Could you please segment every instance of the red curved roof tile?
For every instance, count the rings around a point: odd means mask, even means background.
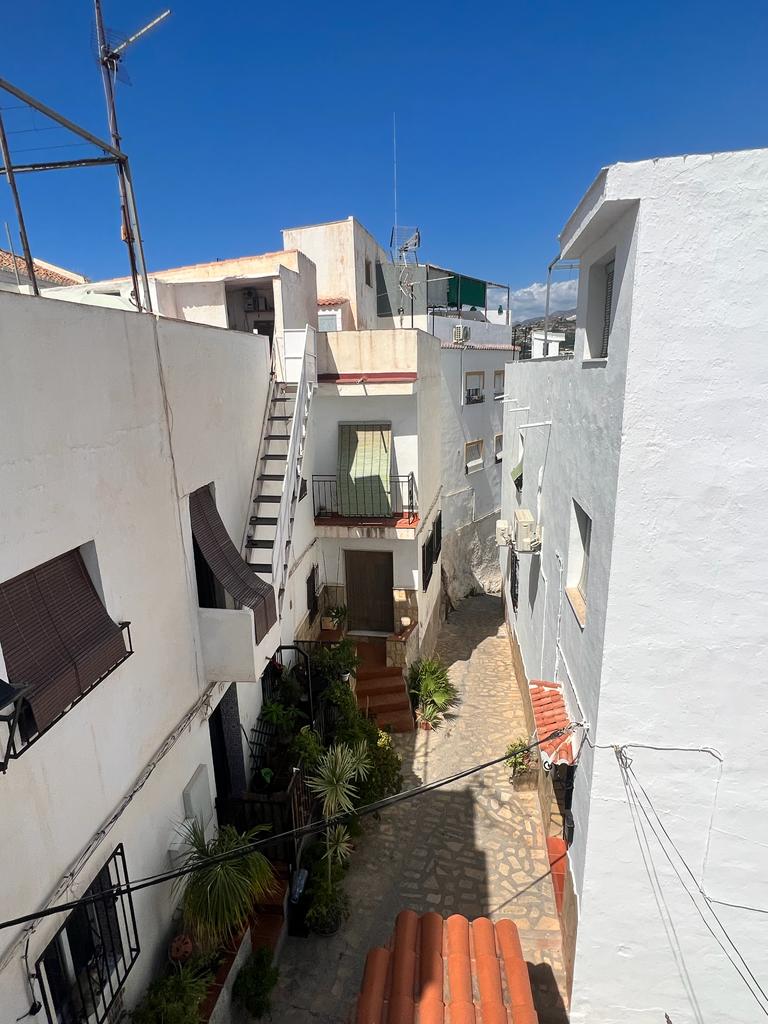
[[[507,918],[495,924],[485,917],[469,922],[464,916],[454,915],[444,920],[434,911],[420,916],[411,910],[404,910],[398,915],[388,948],[377,947],[368,952],[355,1018],[356,1024],[539,1024],[533,1001],[527,965],[523,958],[516,924]]]
[[[540,740],[554,731],[568,727],[571,723],[566,710],[561,688],[557,683],[540,680],[532,680],[529,687],[537,733]],[[540,749],[547,760],[556,763],[573,764],[574,753],[570,734],[563,737],[557,737],[541,744]]]

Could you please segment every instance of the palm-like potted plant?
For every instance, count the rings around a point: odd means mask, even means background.
[[[523,736],[507,746],[505,764],[510,769],[512,781],[522,778],[534,770],[536,761],[528,740]]]
[[[409,672],[410,691],[414,702],[419,723],[422,728],[432,729],[437,727],[445,713],[458,701],[458,692],[449,678],[447,669],[438,658],[425,658],[413,664]]]
[[[202,823],[195,818],[181,825],[180,832],[188,849],[182,863],[189,872],[173,882],[175,889],[183,891],[182,910],[185,930],[203,951],[208,952],[230,943],[245,929],[255,904],[273,889],[275,882],[271,864],[259,850],[248,850],[266,828],[261,826],[240,834],[233,826],[223,826],[214,838],[207,840]],[[230,859],[219,860],[220,855],[233,854]]]
[[[315,775],[308,779],[309,788],[322,800],[323,816],[330,820],[326,830],[324,859],[326,863],[327,877],[317,881],[312,905],[307,915],[308,924],[319,934],[332,934],[337,930],[348,911],[346,897],[334,879],[334,866],[340,866],[348,860],[352,848],[350,833],[344,824],[330,824],[338,815],[353,813],[358,790],[357,783],[365,781],[371,769],[371,764],[366,743],[363,739],[354,745],[334,744],[319,759]]]

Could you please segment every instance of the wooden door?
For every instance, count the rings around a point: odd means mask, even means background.
[[[390,633],[394,631],[393,590],[393,557],[392,552],[345,550],[346,579],[346,598],[349,628],[353,630]]]

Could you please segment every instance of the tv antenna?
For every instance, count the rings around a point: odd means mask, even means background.
[[[121,63],[127,48],[168,17],[172,12],[167,9],[129,37],[117,40],[111,33],[109,39],[104,26],[101,0],[94,0],[94,13],[98,54],[97,58],[100,65],[107,109],[108,121],[112,145],[117,152],[122,153],[115,98],[115,83],[117,79],[128,82]],[[151,311],[151,300],[143,247],[127,159],[116,163],[118,178],[122,219],[121,232],[128,249],[131,274],[137,305]],[[141,277],[141,292],[138,284]]]

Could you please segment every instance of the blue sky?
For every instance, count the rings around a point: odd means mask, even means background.
[[[619,160],[765,145],[768,69],[765,53],[768,5],[748,0],[736,6],[711,3],[512,2],[490,7],[450,2],[403,5],[225,2],[180,0],[167,22],[133,47],[126,65],[133,85],[118,88],[121,128],[134,171],[149,267],[161,267],[278,249],[282,227],[355,215],[385,244],[392,224],[392,113],[397,111],[400,222],[421,227],[423,258],[510,285],[519,291],[519,313],[529,312],[540,299],[536,288],[557,248],[556,234],[602,165]],[[91,4],[86,0],[31,0],[3,7],[0,74],[95,132],[107,136],[101,86],[91,47]],[[126,272],[112,169],[102,168],[25,176],[20,182],[32,247],[37,255],[97,278]],[[72,140],[24,110],[6,110],[6,127],[17,159],[66,158],[87,150],[59,148]],[[163,9],[163,0],[104,0],[107,25],[127,34]],[[0,182],[0,221],[13,219],[8,189]]]

